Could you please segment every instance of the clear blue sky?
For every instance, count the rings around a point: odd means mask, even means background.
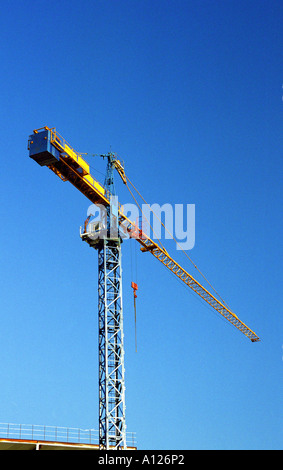
[[[90,428],[98,426],[97,253],[79,240],[79,227],[87,213],[88,201],[74,188],[28,158],[27,139],[33,129],[46,125],[56,128],[78,152],[105,153],[111,148],[125,160],[126,172],[149,202],[196,204],[196,244],[189,254],[237,315],[261,337],[262,341],[254,344],[230,325],[223,321],[186,289],[151,254],[141,254],[134,241],[123,244],[127,430],[137,432],[138,446],[143,449],[272,449],[282,448],[282,129],[283,94],[282,39],[283,2],[272,0],[198,0],[88,0],[74,1],[12,0],[1,5],[0,25],[1,101],[0,113],[2,144],[1,173],[1,235],[0,422],[27,423]],[[138,353],[135,353],[133,300],[130,285],[133,275],[139,286],[137,305]],[[173,248],[170,253],[195,276],[194,268],[187,264],[187,259]],[[120,202],[130,202],[117,179]],[[103,173],[105,166],[94,157],[90,164]]]

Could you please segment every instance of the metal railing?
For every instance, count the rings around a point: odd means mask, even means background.
[[[42,425],[26,424],[4,423],[0,423],[0,439],[12,439],[45,441],[75,443],[99,445],[99,434],[98,430],[92,429],[85,429],[69,427],[52,426]],[[136,433],[132,432],[126,432],[127,442],[127,446],[132,447],[136,447]]]

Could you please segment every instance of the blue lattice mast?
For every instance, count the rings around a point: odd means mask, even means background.
[[[109,205],[106,209],[106,222],[107,228],[105,237],[100,239],[95,246],[98,251],[98,304],[99,326],[99,436],[100,448],[104,449],[115,448],[126,448],[125,398],[124,363],[123,305],[122,300],[121,240],[118,234],[118,217],[117,206]],[[102,156],[108,158],[105,182],[105,188],[113,196],[115,195],[114,176],[113,172],[114,168],[115,156],[111,153]]]

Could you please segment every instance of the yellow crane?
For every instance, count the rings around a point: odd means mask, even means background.
[[[91,246],[98,250],[99,264],[99,314],[101,318],[100,327],[100,417],[99,421],[100,429],[100,442],[101,448],[125,448],[124,377],[124,362],[122,317],[122,296],[120,278],[120,240],[107,238],[99,242],[95,241],[87,231],[87,223],[80,237]],[[94,204],[103,206],[109,209],[111,202],[111,184],[103,185],[91,174],[89,165],[80,154],[71,147],[64,138],[59,135],[55,128],[44,127],[34,130],[28,141],[29,156],[41,166],[46,166],[64,181],[68,181],[72,184]],[[150,253],[216,311],[254,343],[260,340],[256,333],[240,320],[236,314],[230,310],[224,302],[219,300],[173,259],[162,245],[148,236],[138,227],[136,222],[130,220],[124,212],[122,204],[117,205],[117,225],[123,227],[140,245],[141,251]],[[117,170],[123,182],[134,196],[128,184],[128,179],[125,173],[123,163],[113,154],[103,155],[108,158],[108,180],[111,180],[113,169]],[[106,384],[110,384],[108,391]]]

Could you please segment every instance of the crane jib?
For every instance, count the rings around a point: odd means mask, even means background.
[[[47,126],[36,130],[29,138],[28,144],[29,156],[42,166],[46,166],[64,181],[68,181],[72,184],[94,204],[100,204],[109,205],[111,195],[90,173],[90,169],[88,163],[82,158],[81,154],[77,152],[57,133],[55,128],[49,128]],[[149,251],[166,267],[197,294],[215,310],[244,334],[253,342],[260,341],[259,337],[232,312],[209,292],[184,269],[176,262],[170,256],[165,250],[139,230],[135,230],[135,238],[141,245],[141,251],[145,252]],[[119,204],[118,207],[120,224],[126,223],[132,227],[136,227],[136,224],[127,218],[123,212],[123,206]],[[117,160],[116,168],[125,184],[126,176],[119,160]],[[87,241],[87,237],[82,238]]]

